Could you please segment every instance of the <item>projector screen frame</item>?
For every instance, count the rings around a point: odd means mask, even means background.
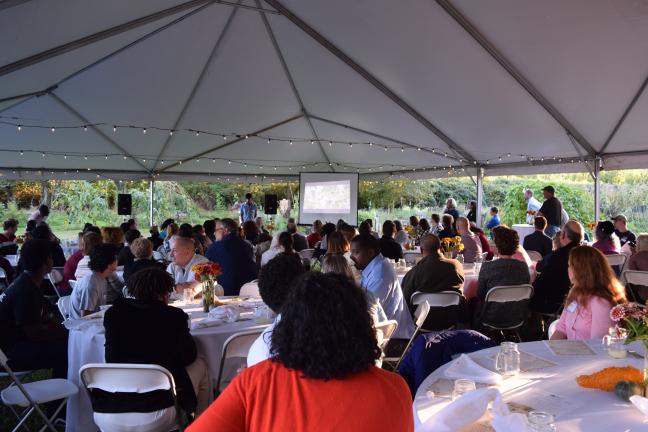
[[[298,226],[311,226],[312,223],[301,223],[302,213],[302,195],[301,191],[302,179],[302,174],[324,174],[328,175],[333,174],[338,174],[351,175],[355,176],[356,180],[356,225],[353,225],[354,227],[358,225],[359,203],[359,195],[360,191],[359,187],[360,179],[358,173],[354,173],[348,172],[349,173],[323,172],[320,171],[316,172],[303,172],[299,171],[299,215],[297,223]]]

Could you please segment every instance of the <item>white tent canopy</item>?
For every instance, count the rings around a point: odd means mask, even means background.
[[[362,178],[388,178],[393,175],[415,178],[475,174],[482,168],[486,175],[575,171],[643,167],[648,160],[648,96],[643,91],[648,81],[648,0],[545,0],[541,1],[491,0],[326,1],[304,0],[179,1],[7,0],[0,4],[0,172],[7,178],[76,178],[237,179],[243,181],[295,177],[299,171],[359,171]]]

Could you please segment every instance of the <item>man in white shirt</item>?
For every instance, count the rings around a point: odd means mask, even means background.
[[[171,246],[170,257],[172,261],[167,267],[167,271],[173,278],[176,285],[175,291],[181,295],[185,289],[192,289],[196,292],[201,292],[201,282],[195,280],[195,276],[192,267],[196,265],[208,262],[208,259],[195,253],[195,244],[193,239],[178,236],[174,236],[171,240]]]
[[[48,206],[43,204],[42,203],[37,210],[30,214],[28,221],[31,220],[35,220],[37,225],[41,223],[46,221],[48,217],[50,212]]]
[[[529,211],[533,211],[537,213],[539,209],[540,209],[542,205],[533,195],[533,191],[528,188],[524,190],[524,196],[527,203],[527,224],[533,224],[533,219],[534,221],[535,214],[529,214]]]
[[[405,304],[401,287],[394,269],[390,261],[382,256],[378,240],[370,235],[358,235],[353,239],[351,247],[351,258],[358,269],[362,271],[361,287],[372,293],[380,302],[388,320],[395,320],[399,323],[393,338],[398,339],[409,339],[415,331],[415,326],[411,316]]]

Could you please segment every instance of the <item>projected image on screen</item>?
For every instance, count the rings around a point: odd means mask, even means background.
[[[303,205],[303,213],[309,213],[337,214],[344,213],[349,213],[351,206],[351,184],[349,180],[342,180],[338,181],[306,182],[304,186]]]

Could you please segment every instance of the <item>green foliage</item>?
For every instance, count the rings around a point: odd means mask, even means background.
[[[503,205],[498,206],[500,210],[500,217],[503,223],[510,226],[516,223],[521,223],[526,220],[526,214],[527,204],[522,193],[524,188],[529,188],[534,191],[534,196],[541,202],[543,201],[542,192],[542,188],[547,185],[547,181],[537,180],[518,181],[508,183],[506,194]],[[556,191],[556,196],[559,198],[570,218],[579,220],[586,224],[593,220],[593,197],[591,193],[584,185],[574,184],[564,182],[559,184],[555,183]]]

